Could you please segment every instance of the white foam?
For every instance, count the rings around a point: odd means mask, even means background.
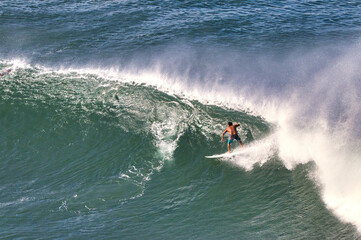
[[[305,53],[297,52],[281,59],[265,58],[244,62],[240,65],[234,64],[235,59],[227,59],[220,54],[218,63],[210,61],[209,66],[199,70],[205,75],[191,75],[192,64],[196,64],[192,54],[184,53],[186,66],[181,72],[176,60],[162,56],[154,63],[140,69],[136,66],[125,68],[114,67],[106,68],[92,66],[88,67],[60,68],[53,70],[65,73],[76,72],[80,74],[96,74],[102,77],[122,82],[132,82],[154,86],[162,91],[202,102],[251,112],[264,118],[277,126],[274,135],[267,140],[254,145],[252,155],[256,158],[245,161],[233,160],[238,164],[249,170],[254,163],[263,164],[274,152],[274,144],[280,157],[288,169],[292,169],[298,164],[314,161],[317,167],[316,178],[322,189],[322,196],[326,204],[341,219],[355,224],[361,232],[361,211],[359,205],[361,198],[361,173],[361,155],[359,151],[361,134],[359,123],[361,116],[360,89],[361,63],[360,46],[356,44],[329,54],[329,49],[320,49]],[[176,135],[181,133],[160,122],[154,122],[151,128],[161,154],[167,159],[171,157],[177,143]],[[235,73],[224,80],[222,67],[226,68],[229,64]],[[169,136],[160,134],[163,130],[169,132]],[[280,78],[285,78],[284,83],[277,84]],[[180,124],[174,117],[171,124]],[[13,64],[21,65],[21,61]]]
[[[33,197],[21,197],[20,199],[13,201],[0,203],[0,208],[7,207],[13,205],[17,205],[21,204],[25,202],[33,201],[36,199]]]
[[[224,156],[221,160],[225,161],[230,162],[249,171],[253,169],[254,165],[257,164],[262,165],[275,155],[277,151],[276,139],[274,134],[264,139],[252,142],[251,144],[247,145],[242,148],[235,149],[234,151],[239,151],[243,153],[239,155],[228,156]]]
[[[123,75],[124,79],[131,79],[154,86],[163,91],[184,96],[185,98],[198,100],[204,103],[230,107],[237,110],[242,109],[260,115],[277,126],[274,135],[262,141],[256,143],[249,148],[251,158],[243,156],[233,156],[231,161],[247,169],[251,169],[256,162],[262,164],[277,152],[287,168],[292,169],[298,164],[303,164],[313,160],[316,164],[316,179],[321,187],[323,199],[329,208],[342,220],[354,223],[361,232],[361,213],[359,205],[361,198],[361,171],[360,153],[350,146],[358,142],[360,138],[359,121],[361,114],[360,98],[361,92],[359,84],[361,72],[361,57],[358,53],[361,47],[357,45],[340,52],[331,59],[325,53],[319,54],[319,49],[307,55],[291,56],[297,58],[288,63],[289,59],[284,59],[276,71],[290,75],[294,79],[290,79],[287,87],[279,87],[279,92],[284,89],[286,93],[264,94],[264,89],[260,88],[258,92],[253,90],[254,96],[246,91],[252,88],[258,88],[257,84],[262,84],[264,80],[258,80],[245,86],[217,83],[210,85],[212,81],[194,81],[187,79],[187,75],[171,76],[163,72],[161,68],[156,67],[142,71],[130,72]],[[357,144],[356,150],[361,145]]]
[[[167,107],[159,107],[164,109],[158,109],[158,116],[159,120],[152,123],[151,127],[151,131],[155,139],[154,144],[158,147],[159,153],[162,159],[161,165],[157,167],[157,171],[161,169],[165,160],[172,160],[174,151],[177,146],[179,138],[183,135],[184,130],[184,126],[183,122],[186,120],[186,116],[178,108],[174,109]]]

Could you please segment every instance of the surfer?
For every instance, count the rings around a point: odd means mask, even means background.
[[[228,122],[226,130],[222,133],[222,137],[221,141],[223,142],[224,140],[224,136],[227,131],[229,133],[228,144],[228,153],[230,153],[230,144],[234,141],[232,140],[237,140],[240,144],[241,147],[243,147],[243,144],[239,136],[238,137],[237,127],[241,126],[239,125],[241,124],[234,124],[233,126],[232,122]]]
[[[1,73],[0,72],[0,76],[3,76],[7,74],[12,70],[10,69],[9,69],[5,71]]]

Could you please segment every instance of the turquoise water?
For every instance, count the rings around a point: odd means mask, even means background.
[[[202,3],[190,1],[1,1],[0,6],[0,71],[11,68],[12,72],[0,78],[0,239],[360,239],[361,220],[359,187],[361,183],[360,136],[358,122],[361,112],[359,101],[360,87],[360,4],[356,2],[323,1],[210,1]],[[245,145],[244,155],[209,160],[204,156],[226,152],[227,145],[219,140],[228,120],[241,124],[239,134]]]

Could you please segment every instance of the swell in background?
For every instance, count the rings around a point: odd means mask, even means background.
[[[0,13],[1,59],[6,61],[2,66],[16,68],[26,68],[25,61],[42,72],[51,72],[92,74],[116,81],[148,84],[168,93],[180,95],[183,99],[195,99],[205,103],[245,111],[264,118],[276,126],[274,133],[261,143],[266,154],[270,146],[278,153],[287,168],[292,169],[298,164],[314,160],[317,168],[313,177],[320,185],[324,202],[342,219],[354,223],[360,231],[361,210],[358,204],[360,200],[360,130],[358,123],[360,116],[360,46],[358,42],[360,17],[360,3],[336,1],[256,1],[237,1],[200,3],[196,1],[176,2],[161,1],[149,4],[136,1],[66,2],[2,1]],[[177,129],[168,129],[160,122],[149,130],[159,140],[159,147],[168,158],[178,145],[172,144],[177,138]],[[260,157],[246,164],[235,158],[234,163],[251,170],[253,162],[263,162],[269,159]],[[146,170],[139,175],[140,182],[152,172]],[[100,110],[104,100],[92,101],[88,104],[98,104]],[[169,132],[169,139],[162,138],[163,134],[160,128]]]

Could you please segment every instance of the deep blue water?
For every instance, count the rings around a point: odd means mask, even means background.
[[[134,1],[130,0],[106,1],[38,1],[2,0],[0,4],[0,72],[12,68],[10,73],[0,77],[0,239],[360,239],[361,219],[360,201],[361,141],[360,118],[361,70],[360,40],[361,30],[361,4],[357,1]],[[209,159],[204,156],[223,153],[228,147],[219,139],[229,120],[240,124],[239,134],[245,145],[244,154],[218,159]],[[238,151],[234,142],[231,149]]]

